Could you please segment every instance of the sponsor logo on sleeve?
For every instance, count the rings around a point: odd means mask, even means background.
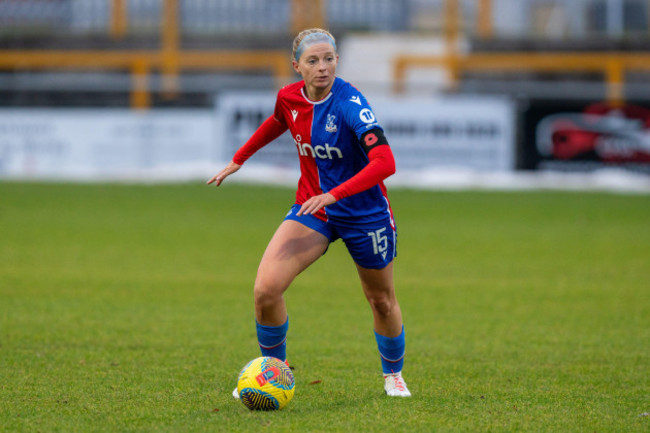
[[[370,109],[366,108],[365,108],[360,111],[359,116],[362,121],[367,124],[375,123],[376,119],[373,113]]]

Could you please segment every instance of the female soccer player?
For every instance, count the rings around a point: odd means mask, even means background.
[[[395,162],[386,138],[365,97],[350,84],[335,76],[338,58],[334,37],[326,30],[316,28],[302,31],[294,40],[292,66],[303,79],[279,90],[274,112],[235,154],[231,162],[206,183],[218,186],[230,175],[236,172],[254,153],[289,129],[299,154],[301,174],[294,204],[270,241],[260,263],[254,287],[255,314],[258,340],[263,356],[273,356],[286,362],[286,339],[288,327],[288,316],[283,294],[294,278],[326,252],[329,244],[339,238],[343,240],[356,265],[363,289],[371,307],[374,319],[374,329],[383,371],[385,392],[390,396],[407,397],[411,395],[401,374],[405,349],[405,341],[401,310],[395,295],[393,276],[393,260],[396,255],[396,229],[383,180],[395,172]]]

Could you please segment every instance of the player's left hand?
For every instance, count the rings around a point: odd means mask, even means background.
[[[315,213],[319,210],[326,206],[333,204],[337,201],[335,197],[332,194],[327,193],[319,195],[310,198],[303,203],[299,211],[297,212],[296,216],[306,215],[310,215]]]
[[[237,171],[241,168],[241,165],[230,161],[227,166],[216,175],[209,179],[206,183],[208,184],[215,183],[216,186],[220,186],[224,179]]]

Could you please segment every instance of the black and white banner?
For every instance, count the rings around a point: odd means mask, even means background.
[[[615,168],[646,173],[650,173],[650,103],[630,103],[622,105],[612,105],[604,102],[568,101],[531,101],[524,115],[523,122],[526,135],[523,142],[523,168],[549,171],[582,172]]]

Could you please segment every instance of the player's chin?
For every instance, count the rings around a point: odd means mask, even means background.
[[[318,87],[327,87],[332,82],[332,78],[328,76],[324,77],[316,77],[314,80],[314,84]]]

